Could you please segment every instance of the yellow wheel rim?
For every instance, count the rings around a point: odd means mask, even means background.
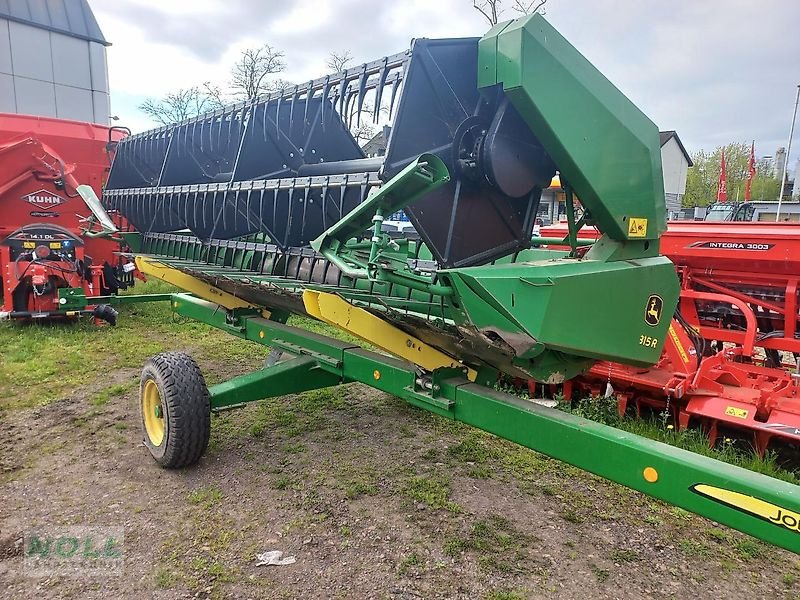
[[[151,444],[155,446],[160,446],[164,439],[165,431],[165,422],[164,411],[158,387],[154,380],[148,379],[145,383],[142,395],[142,411],[145,430]]]

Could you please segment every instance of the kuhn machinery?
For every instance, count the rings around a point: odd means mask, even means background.
[[[28,319],[77,316],[83,313],[114,324],[117,311],[105,304],[88,304],[85,298],[111,295],[119,289],[118,260],[114,253],[119,250],[119,242],[110,238],[118,229],[100,205],[98,197],[107,178],[114,149],[123,132],[117,129],[79,122],[21,115],[0,114],[0,252],[0,271],[3,301],[0,318]]]
[[[172,310],[273,349],[263,369],[208,388],[196,363],[184,353],[164,353],[149,360],[142,374],[140,402],[145,444],[162,467],[181,467],[198,461],[208,445],[211,412],[270,397],[359,380],[418,406],[481,428],[799,552],[800,497],[795,486],[651,441],[495,390],[500,375],[559,385],[603,360],[646,368],[659,360],[681,290],[673,264],[658,251],[666,225],[658,129],[539,15],[495,26],[482,39],[416,39],[411,50],[180,123],[121,140],[103,200],[131,220],[138,233],[125,235],[141,270],[176,284],[189,292],[172,296]],[[596,226],[603,235],[582,254],[529,247],[541,190],[549,184],[556,168],[587,209],[579,220],[570,212],[570,240],[584,223]],[[393,125],[384,157],[365,158],[349,131],[350,124],[368,118]],[[290,313],[307,314],[361,338],[386,352],[377,352],[284,324]],[[421,240],[393,239],[381,231],[384,219],[401,208],[409,215]]]
[[[641,368],[604,361],[598,362],[586,373],[565,384],[565,394],[571,396],[573,387],[599,395],[610,380],[618,400],[620,415],[632,404],[638,413],[645,405],[660,411],[668,409],[682,428],[695,418],[706,426],[712,446],[717,438],[718,425],[751,432],[754,449],[762,455],[772,440],[800,444],[800,331],[798,293],[800,278],[800,224],[750,223],[672,222],[661,239],[661,252],[675,263],[681,284],[679,307],[671,322],[661,358],[653,367]],[[542,236],[566,238],[568,227],[564,224],[542,228]],[[594,230],[585,227],[578,235],[589,240],[598,236]]]

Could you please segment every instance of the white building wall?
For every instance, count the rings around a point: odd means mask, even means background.
[[[783,147],[779,147],[776,151],[773,160],[773,175],[775,178],[780,180],[784,172],[784,166],[786,162],[786,149]]]
[[[800,200],[800,177],[798,177],[800,174],[800,157],[796,163],[794,172],[794,176],[793,181],[794,181],[793,194],[792,196],[793,200]]]
[[[688,171],[688,163],[684,154],[674,137],[666,142],[661,148],[662,167],[664,184],[664,189],[667,206],[667,214],[672,217],[671,213],[675,213],[680,210],[682,199],[685,193],[686,182]]]
[[[5,19],[0,19],[0,112],[21,113],[109,124],[109,109],[108,80],[105,47],[100,44]]]

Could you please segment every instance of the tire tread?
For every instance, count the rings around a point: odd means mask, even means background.
[[[153,357],[145,364],[142,374],[142,388],[146,378],[153,378],[162,390],[162,405],[167,414],[166,446],[162,456],[157,456],[147,443],[147,436],[145,435],[146,444],[157,462],[164,468],[175,469],[187,467],[197,463],[206,451],[210,435],[210,395],[200,368],[191,356],[180,352],[164,352]]]

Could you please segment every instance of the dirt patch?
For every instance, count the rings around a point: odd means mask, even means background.
[[[0,422],[0,598],[450,598],[508,600],[523,598],[795,598],[800,590],[796,557],[503,441],[415,409],[387,395],[356,385],[272,400],[214,417],[210,450],[198,466],[178,473],[161,470],[142,447],[136,406],[135,367],[92,381],[81,393],[43,407],[5,413]],[[119,576],[83,579],[27,576],[22,561],[22,534],[32,528],[56,525],[92,525],[124,528],[124,568]],[[257,366],[200,360],[203,369],[214,382]],[[298,559],[292,566],[255,567],[256,553],[277,549]]]

